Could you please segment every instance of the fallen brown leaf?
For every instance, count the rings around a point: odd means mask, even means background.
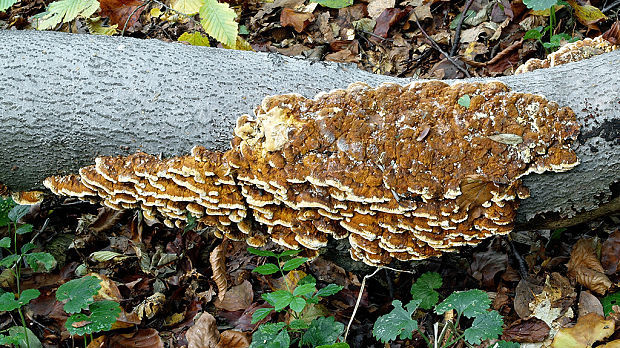
[[[507,262],[508,258],[506,253],[493,250],[487,250],[489,251],[474,253],[473,256],[473,260],[470,266],[470,272],[473,277],[482,283],[483,287],[495,287],[494,279],[497,274],[506,270]]]
[[[232,287],[226,292],[223,300],[217,299],[214,304],[216,308],[225,310],[230,311],[243,310],[247,308],[251,305],[253,299],[253,295],[252,286],[249,281],[245,280],[245,281],[238,285]]]
[[[158,331],[152,328],[147,329],[141,329],[136,332],[128,334],[118,334],[109,337],[109,343],[108,347],[113,348],[150,348],[163,348],[164,346],[163,342],[160,337]]]
[[[407,13],[407,12],[397,8],[387,8],[376,18],[376,26],[373,34],[383,38],[387,38],[390,27],[400,21]]]
[[[289,26],[293,27],[296,32],[300,33],[304,31],[307,26],[315,20],[313,13],[295,11],[295,10],[288,8],[284,8],[281,13],[280,20],[280,24],[284,27]]]
[[[121,31],[124,27],[131,28],[136,23],[145,7],[142,1],[138,0],[100,0],[101,15],[110,18],[110,23],[118,25]]]
[[[555,336],[551,346],[553,348],[582,348],[590,347],[596,342],[605,339],[614,333],[615,325],[613,320],[605,320],[604,317],[595,313],[590,313],[578,319],[576,326],[569,328],[562,328]]]
[[[207,312],[202,312],[201,316],[196,320],[193,326],[188,329],[185,335],[188,342],[188,348],[216,348],[220,340],[220,334],[218,330],[215,318]]]
[[[519,319],[510,324],[504,331],[502,339],[508,341],[513,341],[523,343],[541,342],[549,335],[550,327],[543,321],[537,318],[531,318],[526,320]]]
[[[578,311],[578,317],[582,317],[589,313],[595,313],[600,315],[604,315],[603,307],[601,303],[596,296],[592,295],[589,291],[581,291],[579,296]]]
[[[571,252],[570,259],[567,265],[568,271],[568,276],[589,289],[599,294],[604,295],[612,284],[608,277],[604,274],[604,270],[599,260],[596,255],[595,251],[594,240],[583,238],[576,243]]]
[[[215,282],[217,286],[218,290],[218,299],[223,300],[228,286],[226,272],[225,245],[225,241],[224,241],[214,249],[210,254],[209,258],[213,273],[212,278]]]
[[[620,267],[620,230],[617,229],[616,231],[612,233],[602,245],[601,250],[601,264],[604,270],[604,274],[611,275],[617,272]]]
[[[247,348],[251,342],[251,340],[248,336],[248,334],[239,331],[233,330],[225,330],[220,335],[220,340],[216,348]]]

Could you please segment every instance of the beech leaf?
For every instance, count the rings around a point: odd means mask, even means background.
[[[236,15],[235,11],[231,9],[229,5],[225,3],[220,3],[215,0],[205,0],[204,5],[199,10],[202,25],[207,34],[208,34],[223,44],[229,47],[236,47],[236,40],[238,33],[238,25],[235,21]]]

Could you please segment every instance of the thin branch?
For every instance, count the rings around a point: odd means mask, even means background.
[[[469,8],[473,2],[473,0],[468,0],[465,5],[465,7],[461,14],[461,16],[458,23],[456,28],[455,35],[452,48],[451,47],[450,56],[453,57],[456,53],[457,49],[460,42],[460,35],[461,33],[462,25],[466,16],[466,14]]]
[[[444,51],[439,46],[425,31],[420,24],[416,14],[413,11],[415,21],[418,27],[426,38],[428,39],[433,47],[446,57],[446,59],[452,63],[457,69],[465,74],[467,78],[471,77],[468,71],[462,67],[449,55]]]
[[[355,306],[348,324],[344,334],[344,339],[343,339],[346,343],[346,339],[351,326],[359,306],[364,291],[365,285],[367,279],[370,278],[376,274],[377,272],[386,267],[377,267],[373,273],[368,275],[365,275],[362,281],[362,282],[356,302]]]

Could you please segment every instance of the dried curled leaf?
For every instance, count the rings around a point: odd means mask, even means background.
[[[222,332],[220,336],[220,340],[216,348],[245,348],[249,347],[250,340],[247,334],[239,331],[233,330],[227,330]]]
[[[231,311],[242,310],[248,308],[252,304],[253,296],[252,286],[249,281],[245,280],[244,282],[236,286],[231,287],[227,292],[226,290],[223,300],[217,299],[214,304],[218,309],[222,309],[227,311]]]
[[[207,312],[203,312],[200,317],[195,322],[193,326],[186,331],[186,338],[188,342],[188,348],[217,348],[220,340],[220,334],[218,330],[215,318]]]
[[[606,338],[613,334],[616,325],[612,319],[607,320],[602,316],[595,313],[590,313],[580,318],[574,327],[561,329],[555,336],[551,346],[553,348],[580,347],[590,347],[596,342]]]
[[[227,289],[226,265],[225,254],[225,243],[223,242],[212,251],[209,258],[213,273],[212,278],[215,282],[218,288],[218,298],[220,301],[224,300]]]
[[[579,283],[591,290],[601,295],[605,294],[612,284],[608,277],[604,274],[604,270],[599,260],[596,256],[593,239],[584,239],[579,240],[575,245],[571,253],[570,259],[567,265],[568,271],[568,276],[575,279]]]

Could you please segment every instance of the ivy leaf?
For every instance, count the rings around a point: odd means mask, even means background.
[[[77,16],[81,16],[87,18],[99,9],[99,2],[96,0],[59,0],[52,3],[48,6],[47,11],[32,17],[36,19],[36,28],[39,30],[44,30],[52,28],[62,22],[65,23],[74,20]]]
[[[337,339],[344,332],[344,324],[336,321],[333,316],[328,317],[320,317],[313,320],[305,333],[301,336],[301,345],[309,345],[314,347],[322,345],[327,345],[336,343]]]
[[[274,309],[275,308],[260,308],[256,309],[252,316],[251,323],[252,324],[254,324],[260,321],[268,316]]]
[[[338,9],[350,6],[353,4],[353,0],[312,0],[309,2],[315,2],[322,6],[330,8],[333,8]]]
[[[490,339],[495,339],[502,334],[503,318],[497,311],[493,310],[482,313],[475,317],[471,327],[465,330],[464,333],[465,340],[472,345],[479,345],[483,340]]]
[[[263,275],[267,275],[275,273],[279,271],[280,270],[278,266],[274,264],[270,263],[268,263],[257,267],[253,269],[253,272],[256,272]]]
[[[559,2],[556,0],[523,0],[523,4],[527,6],[527,7],[536,11],[545,10],[546,10],[557,4]]]
[[[190,16],[196,14],[199,10],[204,4],[204,0],[172,0],[171,5],[172,9],[186,15]]]
[[[269,257],[269,256],[276,257],[277,255],[273,252],[266,250],[262,250],[250,247],[246,250],[252,254],[260,256]]]
[[[282,322],[277,323],[269,323],[261,325],[256,332],[252,335],[252,342],[249,348],[288,348],[290,345],[290,338],[286,330],[282,330],[286,324]]]
[[[45,268],[46,271],[49,271],[55,266],[56,262],[55,258],[50,253],[44,252],[38,252],[24,255],[26,261],[33,271],[38,272],[41,265]]]
[[[318,291],[315,297],[325,297],[333,295],[337,293],[344,288],[341,286],[334,284],[328,284],[328,285]]]
[[[300,313],[304,309],[306,305],[306,301],[304,298],[298,297],[294,297],[291,301],[289,305],[292,310],[298,313]]]
[[[28,213],[30,209],[30,206],[26,205],[15,205],[8,214],[7,216],[11,222],[16,222]]]
[[[412,284],[411,291],[413,298],[421,300],[420,308],[425,309],[429,309],[433,307],[438,302],[439,298],[439,293],[433,289],[439,289],[442,285],[442,280],[441,275],[435,272],[426,272],[419,277],[416,282]]]
[[[210,41],[209,43],[208,37],[204,36],[199,32],[194,32],[190,34],[190,33],[185,32],[176,40],[182,42],[187,42],[192,45],[195,46],[205,46],[209,47],[210,45]]]
[[[110,330],[121,312],[119,304],[113,301],[106,300],[92,303],[88,308],[91,313],[89,316],[81,313],[74,314],[68,318],[65,326],[71,335],[83,335]]]
[[[296,287],[293,292],[294,297],[295,296],[302,296],[314,293],[315,289],[315,284],[313,283],[308,283]]]
[[[236,15],[235,11],[230,8],[228,4],[224,3],[220,3],[215,0],[205,0],[204,4],[199,11],[202,25],[207,34],[208,34],[223,44],[230,47],[235,47],[238,30],[238,23],[235,22]]]
[[[417,330],[418,326],[418,322],[412,319],[412,316],[419,305],[421,301],[419,300],[412,300],[406,307],[406,309],[402,307],[402,302],[398,300],[394,300],[391,304],[395,307],[391,312],[378,318],[373,327],[373,336],[381,342],[386,343],[399,337],[400,339],[411,338],[414,330]]]
[[[474,317],[485,312],[489,309],[491,302],[488,296],[483,290],[473,289],[472,290],[455,292],[451,294],[442,302],[436,306],[435,311],[438,314],[442,314],[450,310],[455,309],[459,315],[464,315],[469,318]]]
[[[296,258],[286,261],[282,267],[283,271],[289,271],[293,270],[297,268],[303,264],[308,261],[308,258],[302,257],[300,258]]]
[[[294,298],[292,294],[288,291],[284,290],[276,290],[278,291],[263,294],[262,297],[270,304],[274,306],[275,311],[279,311],[287,307]]]
[[[605,316],[609,315],[613,310],[613,306],[616,305],[620,306],[620,291],[619,291],[612,294],[609,294],[601,299],[601,302]]]
[[[61,301],[68,300],[63,307],[67,313],[77,313],[88,308],[90,304],[94,302],[93,296],[96,295],[101,287],[99,278],[92,276],[88,276],[72,280],[60,286],[56,293],[56,300]]]

